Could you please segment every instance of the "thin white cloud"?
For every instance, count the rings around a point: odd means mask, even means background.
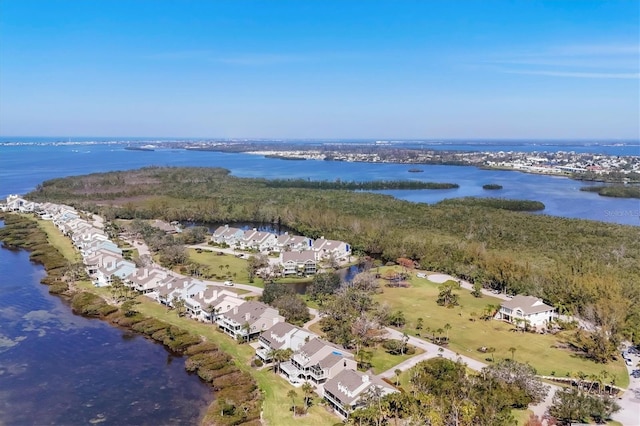
[[[510,69],[500,69],[499,71],[504,73],[515,74],[534,75],[555,77],[576,78],[599,79],[640,79],[640,73],[609,73],[587,72],[565,71],[543,70]]]
[[[583,45],[570,45],[558,46],[551,49],[549,53],[566,56],[607,56],[630,55],[635,55],[637,58],[640,53],[640,45],[634,44],[585,44]]]
[[[495,55],[493,59],[482,61],[486,64],[499,65],[493,70],[504,73],[547,76],[552,77],[599,79],[640,79],[640,45],[634,44],[585,44],[583,45],[565,45],[548,47],[534,51],[529,51],[499,55]]]

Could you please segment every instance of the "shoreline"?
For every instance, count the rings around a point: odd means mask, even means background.
[[[47,286],[51,295],[61,298],[73,313],[91,319],[99,319],[118,329],[137,334],[155,343],[159,343],[172,354],[185,357],[185,373],[198,375],[200,380],[208,386],[213,395],[212,401],[198,416],[200,425],[209,425],[228,424],[213,416],[218,413],[219,395],[230,387],[218,386],[215,381],[229,374],[234,374],[233,371],[212,380],[205,380],[206,371],[196,363],[190,368],[190,357],[211,351],[218,352],[229,358],[227,364],[231,367],[255,380],[253,375],[239,368],[233,357],[221,348],[215,341],[207,339],[202,335],[194,335],[187,331],[181,329],[169,318],[173,312],[167,309],[164,318],[146,313],[136,312],[134,316],[122,311],[122,303],[112,304],[113,299],[89,284],[82,286],[82,280],[69,280],[64,276],[59,276],[53,272],[62,269],[42,259],[33,257],[34,250],[29,244],[29,240],[14,244],[3,241],[4,248],[29,251],[29,261],[42,266],[46,275],[41,279],[40,284]],[[75,261],[67,256],[52,242],[48,231],[41,226],[41,220],[18,214],[14,215],[32,222],[32,230],[46,237],[48,246],[62,258],[70,262]],[[232,424],[241,424],[250,425],[261,424],[263,398],[257,400],[259,409],[256,418],[247,418],[247,422],[229,418]],[[146,332],[139,326],[148,323],[153,323],[152,333]],[[206,347],[206,351],[197,351],[190,353],[191,348],[202,345]],[[11,229],[12,224],[7,224],[7,215],[0,215],[0,219],[5,221],[5,228]],[[64,283],[67,288],[63,290],[59,283]],[[246,399],[251,396],[243,393]],[[166,330],[166,334],[157,333]],[[143,305],[151,302],[143,301]],[[243,381],[238,376],[236,380]],[[136,299],[143,297],[138,295]],[[251,399],[245,400],[251,403]]]

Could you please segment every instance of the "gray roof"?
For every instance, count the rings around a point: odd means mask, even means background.
[[[256,320],[259,319],[262,314],[269,309],[273,309],[267,305],[260,302],[249,301],[244,303],[243,303],[237,307],[237,312],[235,309],[224,314],[227,318],[240,324],[247,322],[251,323]],[[246,319],[246,314],[249,314],[249,320]]]
[[[311,251],[304,251],[300,252],[282,252],[282,262],[285,263],[289,261],[300,262],[315,262],[315,254]]]
[[[318,364],[321,368],[325,369],[326,368],[330,368],[335,365],[339,362],[343,361],[345,359],[343,355],[339,355],[335,353],[331,353],[321,360]]]
[[[278,341],[275,337],[282,339],[285,335],[293,330],[299,330],[300,328],[286,322],[279,322],[263,332],[260,337],[265,340],[269,343],[269,347],[273,349],[279,349],[285,345],[287,341]]]
[[[395,391],[395,389],[375,376],[351,370],[343,370],[333,378],[327,381],[324,385],[324,389],[340,400],[344,406],[350,406],[373,385],[383,388],[384,393],[390,393]]]
[[[501,306],[512,310],[521,309],[524,315],[529,315],[541,312],[549,311],[554,309],[553,307],[545,304],[542,300],[532,296],[517,295],[510,300],[502,302]]]

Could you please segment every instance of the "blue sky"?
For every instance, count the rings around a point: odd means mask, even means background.
[[[559,1],[401,1],[238,1],[58,1],[0,0],[0,135],[85,136],[143,136],[236,138],[373,138],[377,139],[504,138],[638,139],[640,135],[640,1]]]

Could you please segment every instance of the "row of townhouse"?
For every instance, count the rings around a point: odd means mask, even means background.
[[[33,202],[24,199],[18,195],[14,194],[10,194],[6,199],[4,203],[0,203],[0,211],[7,212],[31,212],[35,211],[37,204]]]
[[[391,385],[370,374],[357,371],[357,364],[352,353],[321,339],[314,333],[282,321],[260,334],[255,355],[265,363],[272,362],[275,351],[289,349],[293,352],[291,357],[286,361],[280,364],[280,374],[294,384],[306,381],[314,385],[317,393],[326,400],[336,413],[346,419],[352,411],[363,405],[366,395],[374,390],[377,395],[384,395],[397,391]]]
[[[156,266],[139,267],[122,257],[122,250],[108,238],[102,230],[83,220],[77,212],[69,207],[50,204],[45,209],[59,229],[71,239],[82,255],[84,263],[96,286],[110,286],[114,276],[120,277],[125,284],[167,306],[174,306],[178,299],[183,301],[187,313],[194,319],[215,324],[224,332],[237,340],[248,341],[258,339],[256,356],[266,363],[271,362],[274,350],[291,349],[292,356],[280,365],[281,374],[293,384],[307,381],[314,384],[318,394],[326,399],[339,415],[346,418],[350,412],[362,405],[364,396],[373,389],[381,395],[396,391],[393,387],[370,374],[358,372],[353,354],[329,342],[322,340],[314,333],[286,322],[276,309],[260,302],[246,301],[223,287],[208,285],[202,281],[178,275]],[[312,257],[294,256],[295,260],[310,260]],[[306,256],[314,254],[310,250]]]
[[[255,229],[243,230],[225,225],[217,228],[213,233],[211,240],[216,243],[221,244],[226,244],[231,247],[243,250],[256,250],[262,252],[300,252],[309,251],[315,254],[315,260],[321,260],[332,255],[339,259],[347,258],[351,253],[351,248],[349,244],[341,241],[329,240],[322,237],[315,240],[303,236],[291,235],[287,232],[280,235]]]

